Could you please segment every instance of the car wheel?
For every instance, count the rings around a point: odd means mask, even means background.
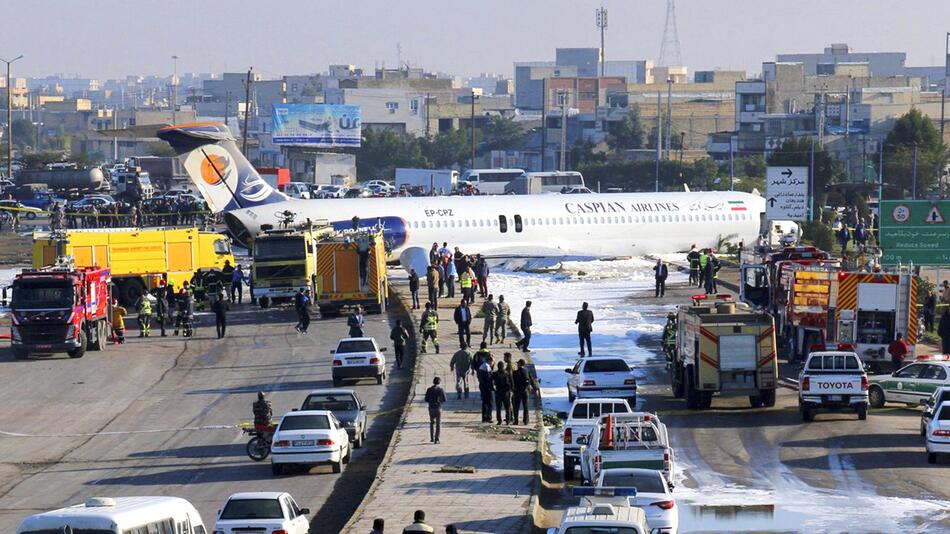
[[[378,374],[376,377],[377,384],[381,384],[380,385],[383,383],[384,375],[385,374]]]
[[[809,422],[813,421],[813,413],[810,409],[802,407],[800,409],[801,416],[803,421],[805,422]]]
[[[926,437],[926,426],[925,426],[922,421],[920,429],[920,433],[921,437]]]
[[[869,402],[871,407],[876,408],[882,408],[885,403],[885,396],[883,390],[879,387],[873,386],[869,391]]]
[[[37,218],[37,214],[35,212],[29,211],[25,214],[26,219],[30,220],[34,220]]]
[[[938,454],[930,452],[932,453],[928,453],[928,457],[927,459],[928,463],[932,464],[936,464],[937,459],[937,455]]]
[[[29,351],[24,349],[18,348],[13,349],[15,359],[20,360],[25,360],[29,358]]]
[[[331,468],[333,473],[338,474],[342,472],[342,458],[341,461],[332,463]]]
[[[271,465],[272,469],[272,473],[274,476],[278,476],[282,475],[284,471],[283,469],[283,465],[282,464],[278,464],[272,463]]]
[[[570,403],[573,403],[575,401],[576,397],[570,389],[569,387],[568,389],[568,399]]]
[[[573,459],[565,457],[564,460],[564,480],[573,480],[575,477],[575,469],[576,465]]]
[[[362,432],[357,433],[357,434],[353,444],[354,447],[358,449],[363,447],[363,444],[364,436]]]
[[[350,443],[347,443],[346,448],[346,452],[345,456],[342,457],[342,463],[347,464],[350,462],[352,455],[352,450],[349,444]]]
[[[861,420],[866,420],[867,418],[868,409],[867,405],[861,405],[857,410],[858,419]]]
[[[340,379],[335,377],[332,379],[332,383],[334,387],[340,387],[342,383],[342,379]]]

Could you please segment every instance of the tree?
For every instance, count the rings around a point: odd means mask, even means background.
[[[12,133],[14,142],[14,146],[22,150],[33,146],[37,136],[37,128],[31,121],[23,119],[15,119],[12,123]]]
[[[176,152],[171,147],[169,144],[163,141],[151,143],[148,146],[148,153],[153,156],[164,157],[172,157],[176,156]]]
[[[55,163],[63,161],[64,153],[61,151],[50,150],[52,151],[29,152],[21,154],[19,158],[25,169],[42,169],[47,163]]]
[[[430,139],[420,139],[421,151],[430,164],[436,168],[447,168],[466,161],[470,158],[471,148],[468,132],[461,130],[451,130],[440,132]]]
[[[824,205],[827,194],[827,186],[840,180],[844,175],[843,165],[837,160],[822,146],[809,137],[796,138],[792,136],[783,142],[782,146],[771,153],[768,158],[768,166],[795,166],[810,167],[812,147],[814,143],[814,165],[813,218],[818,219],[820,215],[820,207]]]
[[[418,138],[384,129],[364,128],[361,147],[355,150],[359,180],[380,179],[386,179],[390,180],[394,178],[394,169],[398,167],[421,168],[429,168],[430,164],[423,154]]]
[[[500,116],[492,116],[480,129],[482,136],[481,142],[476,133],[476,140],[479,144],[477,152],[480,154],[484,154],[494,150],[518,150],[522,148],[527,136],[527,132],[517,123],[511,119]]]
[[[928,117],[917,109],[913,109],[897,120],[884,142],[884,175],[886,184],[908,191],[914,190],[914,153],[916,145],[917,157],[916,190],[918,194],[931,188],[940,176],[947,161],[947,147],[943,144],[939,132]]]
[[[643,148],[644,142],[644,130],[640,115],[639,104],[634,104],[625,116],[623,120],[616,123],[612,123],[608,129],[607,143],[611,150],[615,152],[620,152],[624,150],[637,149]]]
[[[647,140],[647,144],[646,148],[654,149],[656,148],[657,128],[654,126],[650,131]],[[682,136],[675,132],[670,141],[671,150],[679,150],[682,146],[683,140]],[[667,136],[669,132],[664,131],[663,148],[665,151]]]

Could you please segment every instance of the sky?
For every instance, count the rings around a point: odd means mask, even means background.
[[[133,74],[170,75],[174,68],[172,56],[179,55],[178,72],[241,72],[252,66],[266,78],[325,71],[329,64],[351,64],[370,69],[378,65],[396,66],[399,56],[413,66],[465,76],[486,72],[512,76],[514,61],[553,60],[555,47],[594,47],[600,45],[594,10],[602,4],[608,9],[606,59],[657,59],[662,39],[666,9],[666,0],[481,0],[470,2],[451,0],[297,0],[278,1],[165,0],[158,2],[119,0],[29,0],[0,0],[5,25],[0,35],[0,59],[24,55],[15,65],[14,75],[74,74],[103,79]],[[942,64],[945,34],[950,28],[950,0],[676,0],[676,17],[683,61],[692,71],[719,68],[760,72],[762,61],[774,60],[776,53],[821,52],[829,43],[846,42],[856,51],[906,51],[908,66]]]

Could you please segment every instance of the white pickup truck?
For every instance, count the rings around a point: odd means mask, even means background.
[[[563,452],[564,474],[565,479],[570,480],[574,478],[575,468],[580,459],[581,444],[578,440],[589,435],[594,427],[603,415],[614,413],[631,413],[632,411],[626,400],[619,398],[596,398],[584,399],[578,398],[573,403],[567,415],[563,431]]]
[[[621,468],[639,468],[656,470],[662,473],[670,488],[674,486],[672,478],[674,471],[674,452],[670,444],[667,428],[654,413],[635,412],[627,414],[611,414],[602,416],[589,435],[581,441],[580,463],[584,481],[593,484],[602,469]]]
[[[813,420],[816,411],[855,412],[860,420],[867,419],[868,403],[868,378],[861,361],[856,353],[844,351],[821,351],[811,353],[805,362],[799,377],[799,408],[802,420],[808,422]]]

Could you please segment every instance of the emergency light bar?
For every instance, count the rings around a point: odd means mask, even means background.
[[[573,497],[589,497],[593,496],[600,497],[636,497],[637,493],[637,489],[633,487],[600,487],[583,486],[573,488]]]
[[[950,361],[950,354],[931,354],[927,355],[918,355],[915,360],[919,362],[924,361],[933,361],[931,362],[940,361]]]

